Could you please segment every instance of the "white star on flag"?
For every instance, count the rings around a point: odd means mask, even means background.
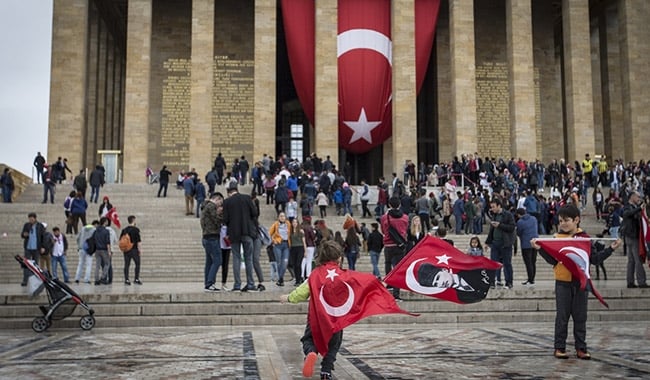
[[[437,260],[438,260],[438,264],[445,263],[443,264],[449,265],[449,259],[453,258],[452,257],[445,254],[441,255],[443,256],[436,256]]]
[[[372,143],[371,131],[379,125],[382,121],[368,121],[366,115],[365,110],[362,106],[358,121],[344,121],[345,126],[346,125],[354,131],[353,135],[348,143],[352,143],[360,139],[365,139],[368,143]]]
[[[331,280],[334,281],[334,277],[339,276],[339,275],[340,274],[336,273],[336,269],[328,269],[327,271],[328,273],[326,277],[326,278]]]

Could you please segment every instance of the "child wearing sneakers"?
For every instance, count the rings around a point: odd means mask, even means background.
[[[303,376],[307,378],[312,377],[315,365],[318,357],[317,350],[314,343],[310,324],[308,319],[304,334],[301,340],[305,358],[302,372]],[[321,362],[321,374],[320,379],[332,379],[331,372],[342,341],[342,330],[333,334],[328,344],[328,350]],[[319,266],[332,262],[339,266],[342,264],[343,252],[339,244],[331,240],[327,241],[323,241],[319,247],[319,253],[316,259]],[[288,295],[282,295],[280,300],[283,304],[287,302],[294,303],[302,302],[308,300],[310,296],[310,290],[309,281],[305,281]]]
[[[591,356],[587,350],[586,339],[587,306],[588,298],[587,289],[580,290],[580,283],[563,264],[559,262],[540,247],[537,243],[537,238],[532,238],[531,244],[549,264],[553,265],[555,277],[556,312],[554,346],[554,356],[559,359],[567,359],[566,344],[569,317],[573,318],[575,347],[577,359],[589,360]],[[590,238],[579,226],[580,220],[580,210],[575,205],[571,204],[561,207],[558,212],[559,220],[559,232],[555,234],[555,238]],[[603,249],[603,245],[592,241],[590,262],[601,262],[611,255],[614,250],[620,246],[621,240],[616,240],[608,247]]]

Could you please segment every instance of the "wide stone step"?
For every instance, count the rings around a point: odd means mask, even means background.
[[[153,291],[149,292],[143,287],[127,289],[126,293],[120,293],[116,286],[99,288],[100,293],[89,293],[94,289],[90,286],[79,286],[79,292],[87,303],[94,309],[98,327],[172,326],[239,325],[275,325],[304,323],[308,308],[307,303],[283,305],[279,303],[280,290],[276,289],[265,292],[242,293],[238,292],[220,292],[216,293],[188,292],[193,284],[183,284],[179,292],[162,291],[164,284],[151,284]],[[537,288],[517,290],[498,289],[491,291],[485,301],[467,305],[460,305],[403,291],[404,302],[400,303],[400,307],[414,313],[420,313],[419,317],[400,315],[385,315],[372,317],[360,323],[404,324],[423,323],[520,322],[552,322],[555,316],[555,299],[550,281]],[[613,287],[600,290],[611,308],[605,310],[593,296],[589,301],[589,320],[594,321],[627,321],[631,320],[648,321],[650,317],[646,312],[650,307],[650,289],[623,290]],[[38,305],[47,305],[47,298],[43,295],[33,298],[23,294],[9,294],[3,296],[3,306],[0,310],[0,328],[30,328],[32,319],[39,315]],[[54,321],[55,328],[78,328],[79,318],[87,312],[78,306],[73,315],[61,321]]]

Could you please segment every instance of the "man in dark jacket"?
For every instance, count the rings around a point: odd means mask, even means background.
[[[396,197],[391,197],[389,201],[389,211],[381,217],[380,221],[383,234],[383,240],[385,259],[385,270],[387,274],[396,266],[403,257],[405,253],[405,247],[403,246],[406,241],[407,231],[409,223],[408,215],[404,214],[400,209],[400,199]],[[392,288],[392,294],[396,300],[401,300],[399,288]]]
[[[515,225],[514,218],[511,213],[504,209],[500,199],[495,198],[490,201],[491,220],[489,232],[486,241],[486,247],[491,251],[490,258],[495,261],[501,262],[503,265],[505,280],[505,286],[510,289],[513,287],[513,276],[512,259]],[[496,271],[496,285],[502,286],[501,279],[501,270]]]
[[[102,170],[100,165],[96,165],[95,169],[91,173],[89,178],[89,182],[91,187],[91,193],[90,202],[98,203],[98,199],[100,187],[104,185],[105,181],[104,176],[104,171]]]
[[[381,279],[380,272],[378,268],[379,257],[381,252],[383,248],[383,236],[378,230],[378,223],[371,223],[371,228],[372,230],[368,236],[367,241],[368,251],[370,256],[373,269],[373,275],[380,279]]]
[[[79,174],[78,175],[74,177],[73,183],[74,189],[78,192],[80,192],[82,197],[85,198],[85,194],[87,189],[87,183],[85,175],[84,170],[80,170]]]
[[[641,211],[645,206],[639,193],[635,191],[630,194],[627,205],[623,208],[622,216],[623,220],[620,228],[621,234],[624,240],[628,260],[626,277],[627,281],[627,288],[647,288],[646,275],[644,268],[639,255],[639,243],[640,223]],[[635,276],[637,283],[635,285]]]
[[[255,220],[259,214],[258,210],[249,195],[238,193],[237,182],[232,182],[227,186],[228,198],[224,200],[223,207],[223,214],[224,222],[228,229],[228,238],[232,244],[233,259],[234,283],[233,290],[240,290],[243,292],[257,290],[254,284],[253,271],[253,241],[257,236],[258,232],[256,226]],[[245,261],[246,277],[246,285],[242,288],[240,273],[242,253]]]
[[[95,252],[96,259],[95,278],[95,285],[108,284],[108,273],[111,261],[110,233],[106,227],[108,224],[108,220],[106,217],[102,217],[99,222],[99,225],[96,229],[94,235],[96,249]]]
[[[28,222],[24,224],[21,234],[24,241],[24,257],[38,263],[41,255],[45,252],[44,241],[45,227],[39,222],[38,222],[36,213],[30,212],[28,215]],[[27,286],[27,281],[31,273],[26,267],[23,271],[23,278],[21,286]]]

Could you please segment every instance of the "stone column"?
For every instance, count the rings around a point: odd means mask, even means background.
[[[337,4],[336,0],[315,0],[315,46],[316,50],[315,55],[315,146],[313,150],[323,159],[329,155],[332,162],[339,168],[343,167],[339,160],[338,125],[338,70],[337,47],[337,27],[338,23]]]
[[[541,152],[537,152],[537,145],[535,115],[535,89],[533,63],[532,14],[531,1],[511,0],[506,0],[506,24],[508,64],[509,70],[510,109],[511,151],[513,156],[531,160],[539,156]]]
[[[592,71],[591,66],[589,4],[589,0],[562,0],[562,12],[564,53],[565,103],[567,144],[568,162],[579,161],[588,153],[593,156],[595,147],[594,128],[594,116],[592,86]]]
[[[190,116],[189,135],[189,168],[195,168],[201,176],[211,168],[212,159],[212,122],[214,50],[214,25],[215,7],[214,0],[192,0],[191,62]]]
[[[477,149],[477,140],[476,79],[474,24],[474,8],[472,0],[449,0],[450,20],[449,29],[450,33],[451,83],[451,121],[453,132],[453,153],[459,156],[464,153],[474,153]]]
[[[257,0],[255,4],[255,37],[254,108],[254,131],[253,156],[250,160],[252,165],[255,161],[260,160],[265,153],[275,157],[276,127],[276,87],[277,15],[277,0]]]
[[[621,63],[623,106],[623,125],[625,137],[625,161],[636,160],[646,158],[650,145],[650,134],[647,129],[650,124],[650,100],[647,89],[647,81],[650,76],[650,67],[647,62],[650,55],[650,29],[647,24],[650,19],[650,3],[643,1],[619,0],[619,14],[621,45]]]
[[[613,160],[623,156],[625,149],[624,145],[625,135],[621,129],[623,125],[623,110],[621,80],[622,81],[620,40],[619,36],[620,28],[617,9],[606,9],[604,12],[605,21],[601,25],[604,30],[605,36],[600,40],[604,45],[601,56],[601,74],[603,85],[603,116],[605,153],[609,164],[613,164]]]
[[[403,170],[404,162],[409,159],[418,164],[417,149],[417,107],[415,53],[415,17],[414,2],[410,0],[392,0],[391,5],[392,51],[393,55],[392,70],[392,102],[393,110],[392,133],[392,164],[391,171],[399,173]]]
[[[48,135],[48,153],[47,158],[49,162],[55,162],[58,156],[67,157],[72,170],[75,175],[84,163],[85,135],[86,69],[89,7],[88,0],[63,0],[54,2],[53,11],[50,100]]]
[[[137,183],[143,180],[142,174],[148,163],[148,127],[150,79],[152,12],[152,0],[129,0],[128,6],[126,74],[124,127],[123,166],[124,173],[123,182],[128,183]]]
[[[450,110],[452,109],[451,104],[451,82],[450,51],[449,16],[448,12],[443,12],[443,4],[441,4],[436,30],[436,37],[434,41],[435,45],[437,61],[437,85],[438,123],[438,137],[439,161],[447,161],[451,159],[455,152],[454,143],[455,139],[453,130]]]

